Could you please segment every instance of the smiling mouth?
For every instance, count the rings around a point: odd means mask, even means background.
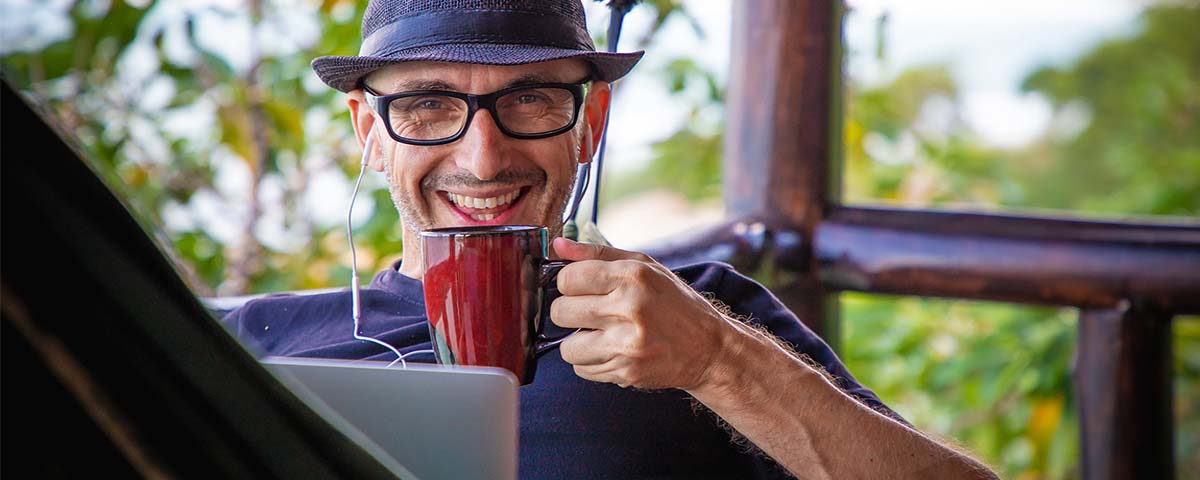
[[[487,197],[476,197],[450,192],[442,192],[453,207],[461,213],[475,221],[486,222],[494,220],[503,215],[519,202],[528,188],[525,187]]]

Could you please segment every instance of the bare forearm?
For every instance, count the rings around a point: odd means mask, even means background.
[[[724,361],[709,372],[713,380],[689,393],[784,467],[800,478],[996,478],[983,465],[896,421],[874,411],[842,392],[821,373],[763,335],[737,323],[742,334],[730,338]]]

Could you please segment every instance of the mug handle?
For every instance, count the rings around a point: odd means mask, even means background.
[[[538,358],[560,346],[562,342],[583,329],[575,329],[574,331],[554,337],[549,337],[540,332],[538,334],[535,350],[534,359]],[[542,267],[539,288],[542,292],[556,280],[558,274],[562,268],[571,263],[571,261],[557,260],[545,262]],[[542,318],[540,319],[543,325],[550,320],[549,315],[549,309],[547,305],[540,314]]]

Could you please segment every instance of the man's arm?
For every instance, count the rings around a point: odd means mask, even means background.
[[[736,321],[731,321],[731,327],[739,332],[729,337],[724,356],[709,371],[706,382],[687,391],[789,471],[802,478],[997,478],[985,466],[872,409],[841,391],[827,376],[760,332]]]
[[[643,388],[678,388],[686,391],[792,473],[803,478],[997,478],[985,466],[916,431],[869,408],[842,392],[827,377],[765,334],[723,313],[658,263],[641,254],[558,239],[553,246],[561,257],[578,261],[562,270],[557,285],[564,296],[552,303],[551,318],[562,327],[591,329],[574,335],[561,345],[562,357],[585,379]]]

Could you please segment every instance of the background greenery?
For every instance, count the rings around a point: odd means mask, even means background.
[[[4,78],[35,98],[77,136],[97,171],[143,218],[199,295],[234,294],[338,286],[349,276],[341,219],[322,218],[305,198],[324,171],[348,183],[358,159],[341,98],[312,79],[307,62],[317,55],[355,53],[363,1],[328,0],[310,3],[251,1],[236,8],[165,1],[72,3],[70,36],[50,43],[4,51]],[[1200,211],[1200,6],[1195,1],[1149,2],[1134,33],[1102,42],[1069,64],[1030,71],[1022,87],[1049,100],[1057,118],[1037,141],[1017,149],[989,148],[962,122],[935,136],[914,126],[929,101],[957,105],[958,87],[947,65],[928,65],[901,72],[886,84],[866,86],[848,78],[845,90],[844,195],[849,202],[944,207],[966,204],[976,209],[1063,209],[1090,215],[1134,214],[1170,215],[1195,221]],[[850,369],[914,424],[969,447],[1010,478],[1078,478],[1077,424],[1069,378],[1077,312],[1066,309],[844,293],[842,355]],[[670,189],[700,203],[720,196],[722,78],[689,58],[678,58],[654,73],[674,93],[694,101],[691,115],[676,132],[653,146],[653,158],[642,169],[605,179],[605,204],[646,189]],[[1177,451],[1180,477],[1200,477],[1200,323],[1193,318],[1175,321]],[[299,14],[316,32],[282,47],[252,36],[245,46],[250,64],[234,64],[205,46],[198,26],[206,15],[249,23],[258,31],[287,29]],[[360,208],[369,214],[357,231],[361,269],[379,269],[401,249],[397,217],[385,190],[374,184]],[[653,28],[636,42],[648,45],[666,21],[691,15],[683,2],[658,0],[637,7],[654,11]],[[180,213],[208,208],[235,220],[236,230],[222,231],[198,221],[179,221]],[[901,163],[869,152],[869,143],[888,146],[914,142],[917,147]],[[291,242],[263,242],[263,230],[284,230]],[[180,129],[179,121],[193,116],[212,121]],[[1082,112],[1086,122],[1071,128],[1061,125]]]

